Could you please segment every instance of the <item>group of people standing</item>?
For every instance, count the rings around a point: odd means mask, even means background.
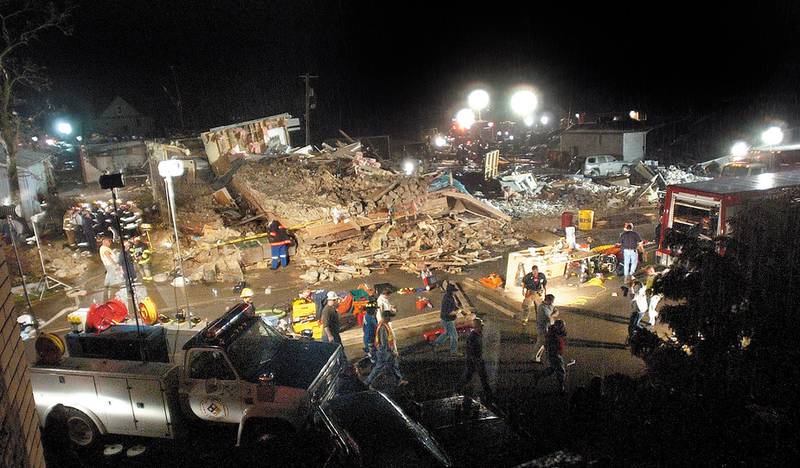
[[[101,202],[85,203],[71,207],[65,213],[63,221],[63,227],[68,243],[72,246],[84,248],[95,253],[99,251],[97,243],[98,237],[109,237],[114,242],[135,237],[142,222],[142,211],[131,201],[126,201],[117,207],[116,211],[111,203]],[[117,216],[123,232],[119,233],[116,221]]]

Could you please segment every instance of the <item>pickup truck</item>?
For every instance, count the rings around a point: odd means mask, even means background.
[[[630,174],[631,167],[635,165],[636,161],[622,161],[611,155],[595,155],[586,157],[583,167],[582,173],[586,176],[590,176],[594,177],[621,174]]]
[[[65,414],[61,423],[65,423],[70,440],[80,447],[93,446],[102,433],[174,439],[187,422],[198,420],[238,425],[237,443],[277,432],[285,433],[305,426],[312,409],[330,399],[335,392],[342,373],[349,366],[340,345],[286,337],[255,314],[253,306],[245,303],[234,306],[193,336],[185,330],[167,334],[169,350],[176,349],[170,362],[149,362],[96,358],[65,357],[56,365],[35,364],[31,369],[31,381],[37,412],[44,427],[54,422],[49,416],[55,407],[61,406],[55,414]],[[176,345],[185,341],[179,353]]]

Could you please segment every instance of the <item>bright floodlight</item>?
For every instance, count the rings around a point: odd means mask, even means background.
[[[182,162],[179,160],[167,160],[163,161],[160,161],[158,165],[158,171],[160,176],[165,178],[170,177],[180,177],[184,172],[184,168]]]
[[[437,135],[434,140],[435,147],[436,146],[440,148],[446,146],[447,142],[445,138],[441,135]]]
[[[536,108],[538,103],[538,101],[534,93],[528,90],[520,90],[512,95],[510,103],[512,111],[519,116],[526,116],[531,115]]]
[[[403,168],[406,175],[412,175],[415,169],[415,165],[413,161],[405,161],[403,165]]]
[[[475,122],[475,113],[470,109],[466,108],[459,111],[456,115],[456,121],[461,128],[465,129],[469,129]]]
[[[549,120],[548,116],[544,115],[540,118],[540,123],[543,125],[547,125],[549,121]]]
[[[65,135],[69,135],[73,132],[72,125],[68,122],[64,121],[60,121],[56,123],[56,129],[60,134]]]
[[[478,89],[471,92],[468,96],[468,104],[470,108],[476,111],[480,111],[488,107],[490,99],[488,92],[482,89]]]
[[[773,126],[764,131],[761,135],[762,141],[767,145],[776,145],[782,142],[784,136],[782,131],[778,126]]]
[[[534,116],[530,115],[523,117],[523,122],[526,126],[531,127],[534,123]]]
[[[741,157],[746,156],[749,150],[749,146],[746,142],[742,141],[738,141],[732,145],[731,150],[731,154],[736,157]]]

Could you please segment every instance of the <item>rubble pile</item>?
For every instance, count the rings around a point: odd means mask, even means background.
[[[430,263],[432,267],[455,271],[491,256],[489,249],[502,244],[511,235],[503,229],[510,217],[471,196],[449,177],[435,173],[422,176],[397,175],[347,156],[337,158],[332,156],[341,149],[311,157],[292,156],[244,162],[232,176],[230,188],[255,212],[279,220],[296,234],[298,241],[296,257],[309,269],[302,277],[309,282],[333,280],[339,281],[369,274],[373,270],[393,266],[417,273],[421,264]],[[242,255],[245,266],[262,263],[258,260],[268,256],[268,244],[262,250]]]
[[[511,216],[517,218],[532,216],[555,216],[565,211],[584,209],[592,209],[599,211],[622,208],[626,206],[636,194],[638,186],[630,186],[602,185],[594,182],[587,178],[578,176],[552,181],[539,181],[537,185],[538,189],[535,195],[525,195],[521,194],[502,200],[492,200],[490,203]]]
[[[452,214],[438,218],[425,216],[393,224],[387,223],[376,229],[368,229],[360,236],[325,247],[304,247],[299,252],[309,270],[301,277],[309,282],[324,281],[339,281],[369,274],[374,269],[384,269],[392,266],[417,275],[424,264],[451,273],[460,273],[463,267],[493,258],[491,249],[517,245],[519,241],[515,232],[507,223],[491,219],[475,218]]]
[[[695,182],[700,181],[709,180],[709,177],[698,176],[687,171],[685,171],[675,166],[670,166],[666,168],[658,168],[667,185],[671,185]]]
[[[233,188],[260,211],[275,216],[290,228],[307,224],[310,220],[333,219],[335,214],[343,217],[364,215],[392,206],[410,203],[425,193],[427,184],[415,178],[398,179],[389,173],[367,177],[358,176],[348,171],[336,171],[334,167],[293,158],[286,158],[281,160],[263,160],[255,162],[247,162],[237,170],[232,179]]]

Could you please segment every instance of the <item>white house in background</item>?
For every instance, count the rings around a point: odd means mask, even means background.
[[[631,120],[597,123],[593,122],[574,125],[561,132],[560,150],[573,156],[606,155],[621,156],[624,161],[633,161],[646,158],[646,137],[650,127],[643,122]]]
[[[96,118],[92,122],[92,127],[94,131],[103,135],[114,136],[149,136],[153,129],[153,118],[143,115],[121,97],[117,96],[105,110]]]

